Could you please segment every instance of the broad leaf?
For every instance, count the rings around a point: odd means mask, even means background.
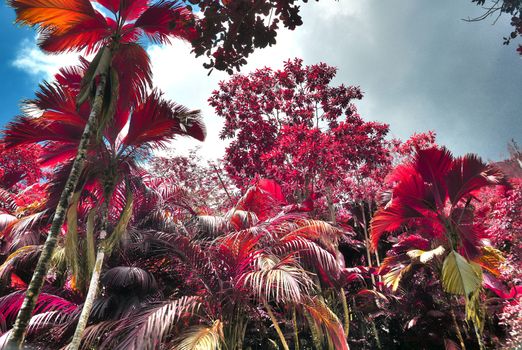
[[[442,271],[442,284],[445,291],[453,294],[462,295],[468,298],[480,288],[482,283],[482,272],[481,267],[477,264],[472,262],[468,262],[465,258],[455,251],[451,251],[444,261]]]
[[[393,292],[396,292],[399,286],[401,280],[403,276],[411,270],[413,265],[411,264],[405,265],[401,264],[397,264],[390,269],[390,271],[383,276],[384,283],[386,286],[391,288]]]
[[[350,350],[346,339],[346,335],[338,318],[332,310],[322,301],[316,297],[302,304],[307,313],[309,313],[315,324],[318,329],[324,329],[331,342],[336,350]]]

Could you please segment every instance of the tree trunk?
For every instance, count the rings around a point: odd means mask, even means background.
[[[294,330],[294,346],[295,350],[299,350],[300,349],[299,342],[299,332],[297,322],[296,312],[296,308],[297,307],[293,306],[292,311],[292,322]]]
[[[371,243],[369,238],[368,227],[367,229],[368,224],[366,216],[364,203],[361,203],[360,206],[362,212],[363,224],[363,229],[365,237],[365,244],[368,262],[368,266],[371,268],[373,265],[371,256],[370,251],[370,247]],[[379,333],[374,320],[372,319],[370,322],[375,340],[377,348],[382,349]],[[372,284],[372,288],[375,292],[376,288],[376,282],[373,272],[371,275]],[[380,303],[378,299],[376,299],[376,303],[379,308],[381,307]]]
[[[51,227],[31,280],[28,286],[22,306],[20,310],[8,341],[7,349],[20,349],[24,340],[27,328],[29,322],[37,300],[43,286],[45,277],[49,268],[50,261],[57,241],[57,238],[64,223],[66,212],[69,205],[69,201],[75,189],[86,158],[87,148],[93,132],[96,128],[97,122],[97,118],[101,111],[103,102],[103,96],[107,80],[106,71],[100,75],[99,83],[96,89],[94,101],[92,105],[91,111],[79,144],[77,154],[72,166],[71,171],[65,185],[56,208]]]
[[[336,222],[336,212],[335,207],[333,201],[332,195],[332,191],[331,187],[327,187],[327,196],[326,196],[329,214],[330,218],[329,218],[333,225],[334,224],[335,226]]]
[[[268,302],[264,301],[264,305],[268,313],[271,320],[283,346],[284,350],[290,350],[283,333],[282,332],[281,328],[280,328],[276,318],[272,312],[270,307],[268,304]]]
[[[96,256],[96,261],[91,278],[87,295],[85,300],[73,338],[66,350],[77,350],[79,349],[83,333],[85,329],[93,306],[93,303],[97,295],[100,276],[104,260],[105,254],[103,243],[101,243]],[[101,231],[100,238],[104,240],[107,232]]]
[[[466,350],[466,348],[464,340],[461,333],[460,328],[458,324],[456,316],[451,303],[451,298],[447,298],[449,299],[450,307],[450,311],[452,318],[453,326],[460,344],[461,346],[461,350]]]
[[[363,223],[362,221],[362,226],[365,238],[365,245],[367,256],[367,261],[369,268],[373,267],[373,265],[370,250],[370,245],[371,243],[369,237],[367,226],[367,221],[365,211],[365,207],[363,203],[360,203],[359,207],[360,207],[362,215]],[[372,289],[376,290],[375,289],[376,285],[376,281],[373,273],[370,275],[372,283]]]
[[[346,338],[348,341],[349,336],[350,324],[350,312],[348,303],[346,297],[344,288],[340,288],[340,296],[342,304],[343,310],[343,316],[344,322],[343,327]]]
[[[380,267],[381,263],[378,249],[376,249],[374,253],[376,260],[377,267]],[[368,203],[369,212],[370,216],[371,217],[373,213],[372,203],[371,199]],[[382,278],[380,274],[377,277],[378,281],[381,282],[382,282]],[[364,212],[363,214],[365,215]]]
[[[71,342],[67,348],[69,350],[77,350],[79,349],[83,333],[86,327],[93,305],[94,301],[97,296],[100,278],[106,251],[108,242],[107,237],[109,208],[109,204],[114,190],[114,184],[110,184],[105,190],[104,196],[104,200],[101,206],[101,213],[100,217],[101,221],[101,229],[99,237],[99,241],[95,265],[90,280],[88,292],[85,299],[76,329]]]

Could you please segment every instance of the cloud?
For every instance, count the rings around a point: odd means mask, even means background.
[[[522,135],[520,85],[522,78],[521,61],[513,46],[502,46],[502,37],[511,31],[508,17],[502,17],[494,27],[489,20],[470,24],[460,18],[477,17],[483,10],[469,1],[458,2],[445,0],[435,2],[411,0],[396,2],[384,2],[376,0],[347,0],[338,2],[330,2],[326,10],[323,2],[310,2],[303,6],[303,26],[296,31],[295,40],[303,44],[303,57],[306,63],[325,62],[339,68],[336,83],[359,85],[365,93],[364,99],[358,103],[359,111],[366,120],[377,120],[389,123],[393,136],[405,138],[414,132],[436,130],[440,141],[458,154],[470,152],[478,153],[487,158],[496,158],[506,153],[505,144],[510,138]],[[344,9],[355,8],[353,12]]]
[[[228,142],[219,139],[219,133],[223,125],[223,121],[215,115],[213,109],[208,105],[207,101],[213,90],[217,89],[219,81],[228,79],[229,74],[215,70],[209,75],[203,65],[205,58],[194,58],[189,44],[180,41],[168,46],[150,46],[147,50],[151,58],[154,85],[165,93],[165,96],[174,101],[194,109],[201,109],[208,133],[205,143],[186,138],[180,138],[171,145],[178,153],[185,154],[192,148],[201,147],[201,155],[208,159],[214,159],[222,157]],[[242,73],[246,73],[262,67],[282,67],[284,61],[290,58],[302,56],[302,48],[299,42],[294,39],[293,32],[285,30],[278,34],[277,45],[266,49],[257,51],[249,57],[248,64],[242,68]]]
[[[503,17],[492,27],[491,22],[467,23],[460,19],[478,16],[482,9],[469,1],[457,2],[453,0],[430,1],[404,0],[397,2],[374,0],[345,0],[333,1],[311,1],[301,6],[304,25],[293,31],[281,30],[274,47],[259,50],[249,57],[249,64],[242,69],[242,74],[264,66],[281,68],[284,60],[302,56],[306,65],[323,61],[338,68],[338,74],[334,84],[359,85],[365,93],[364,99],[357,104],[361,115],[367,120],[377,120],[391,124],[391,136],[405,138],[415,132],[435,130],[441,142],[458,154],[476,152],[487,158],[498,159],[505,151],[505,144],[510,138],[522,136],[520,85],[522,78],[521,61],[513,46],[502,46],[502,37],[511,31],[508,17]],[[217,137],[223,124],[206,102],[220,80],[229,78],[225,73],[214,71],[209,77],[202,65],[204,58],[195,59],[188,44],[177,42],[171,46],[150,46],[148,50],[153,65],[154,83],[170,99],[194,109],[201,109],[208,129],[208,138],[203,144],[185,139],[175,142],[172,147],[181,150],[201,144],[205,157],[214,158],[222,156],[226,144]],[[34,42],[24,41],[13,65],[38,78],[50,78],[61,66],[71,64],[77,55],[46,56],[38,50]]]
[[[36,38],[33,40],[24,39],[21,44],[12,65],[17,68],[32,76],[38,81],[42,79],[51,80],[61,67],[73,65],[78,62],[78,53],[71,53],[56,55],[49,55],[40,50],[36,44]]]

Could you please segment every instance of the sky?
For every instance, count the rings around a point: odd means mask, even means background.
[[[303,25],[294,31],[280,31],[275,46],[260,50],[250,56],[248,65],[242,69],[242,74],[266,66],[279,70],[285,60],[300,57],[308,64],[323,62],[339,68],[334,84],[359,85],[366,96],[356,104],[360,115],[366,120],[380,121],[390,124],[390,136],[405,139],[415,132],[435,130],[439,144],[446,146],[456,154],[477,153],[488,160],[499,160],[507,155],[506,144],[512,138],[522,145],[522,58],[515,51],[515,43],[508,46],[502,45],[502,38],[511,32],[508,17],[501,17],[494,26],[493,19],[471,23],[461,19],[481,15],[481,9],[467,0],[399,0],[393,1],[371,0],[321,0],[302,4]],[[192,108],[202,110],[208,130],[207,140],[202,144],[185,140],[173,143],[172,147],[181,153],[187,149],[199,145],[203,156],[210,159],[221,157],[227,144],[217,138],[223,122],[208,105],[207,100],[219,81],[227,79],[227,73],[214,71],[209,77],[202,65],[205,60],[191,55],[189,45],[180,41],[168,46],[149,45],[147,49],[153,64],[154,84],[163,91],[168,98]],[[37,49],[35,31],[13,24],[15,12],[4,4],[0,8],[0,103],[0,128],[9,122],[19,111],[20,101],[33,96],[39,82],[50,79],[60,66],[75,64],[77,54],[47,56]]]

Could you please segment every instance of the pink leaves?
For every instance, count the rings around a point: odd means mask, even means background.
[[[184,107],[163,99],[158,91],[154,91],[133,111],[128,132],[123,142],[127,145],[137,145],[152,142],[159,144],[172,138],[176,135],[191,134],[200,139],[204,139],[205,134],[203,125],[200,120],[198,111],[190,111]],[[185,124],[190,126],[188,131]]]
[[[500,184],[504,176],[497,170],[482,163],[478,157],[471,155],[455,159],[447,149],[434,147],[418,150],[413,160],[398,166],[389,177],[389,181],[394,183],[391,201],[377,212],[372,220],[371,229],[372,243],[374,250],[377,246],[380,238],[384,232],[392,232],[407,224],[417,225],[427,236],[434,237],[443,232],[446,236],[456,235],[458,242],[452,241],[452,249],[460,248],[469,259],[479,254],[481,236],[472,223],[472,213],[469,203],[477,190],[489,185]],[[466,204],[462,203],[462,199],[467,200]]]
[[[267,179],[259,179],[248,189],[246,193],[239,201],[236,206],[236,209],[248,211],[255,213],[260,220],[262,221],[270,216],[275,214],[285,202],[280,186],[275,181]]]
[[[195,30],[192,25],[194,20],[191,12],[185,8],[180,3],[167,1],[161,1],[148,7],[140,16],[134,24],[136,28],[140,28],[151,41],[158,43],[169,43],[172,37],[182,38],[189,41],[195,38],[196,34]]]
[[[388,130],[388,126],[377,123],[366,123],[356,114],[352,101],[363,97],[358,87],[329,86],[337,70],[323,63],[305,67],[300,59],[286,61],[283,70],[275,71],[269,68],[260,69],[248,75],[235,75],[227,82],[221,82],[219,90],[213,93],[209,101],[219,115],[225,118],[225,124],[220,137],[233,139],[225,158],[227,171],[239,187],[246,188],[250,180],[257,174],[277,180],[283,186],[282,190],[285,195],[301,201],[313,191],[325,193],[328,187],[334,187],[334,192],[340,189],[348,171],[360,170],[366,175],[375,167],[388,160],[383,138]]]

